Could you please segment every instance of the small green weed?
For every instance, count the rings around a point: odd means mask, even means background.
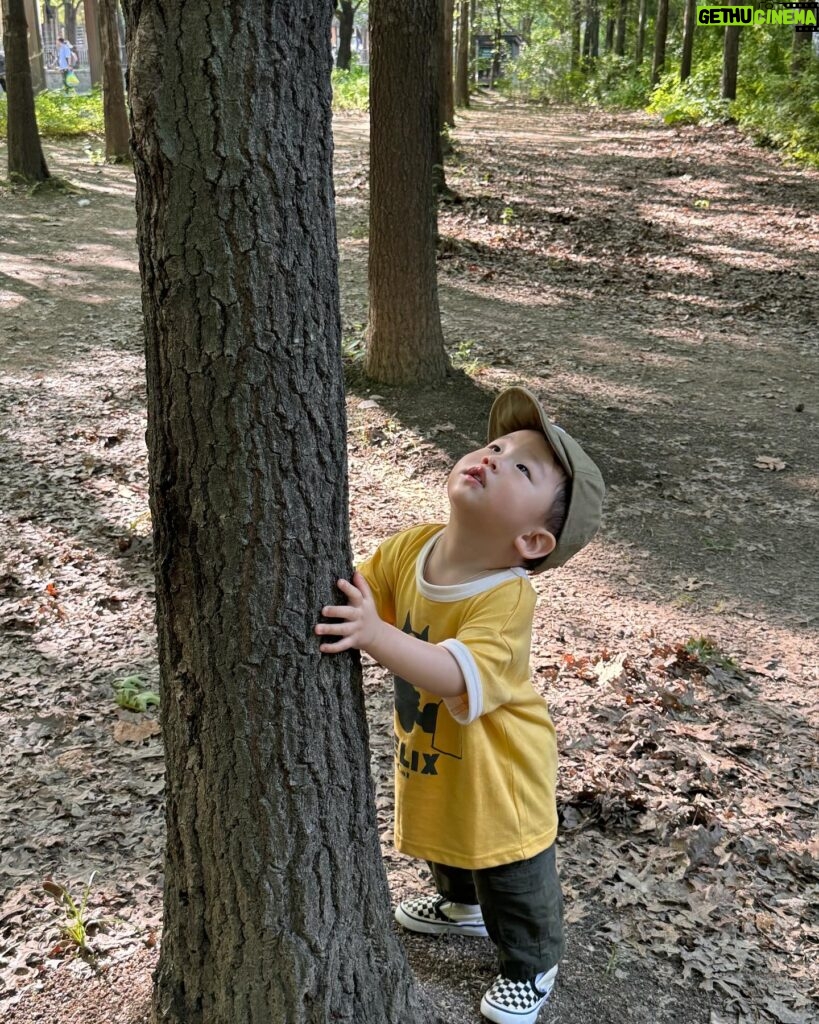
[[[134,675],[115,681],[113,685],[117,705],[123,709],[141,713],[146,711],[149,706],[159,706],[160,698],[158,694],[147,688],[141,677]]]
[[[735,669],[739,667],[733,659],[723,653],[711,638],[700,636],[702,637],[689,639],[684,646],[684,650],[695,657],[703,663],[712,664],[725,669]]]
[[[334,68],[332,72],[331,82],[332,86],[332,105],[334,111],[350,110],[365,111],[369,110],[369,71],[356,63],[351,63],[349,70]]]
[[[89,929],[95,922],[86,918],[86,913],[88,898],[95,874],[93,871],[86,886],[79,908],[70,892],[63,886],[58,883],[48,880],[42,884],[42,889],[52,897],[65,914],[65,919],[60,927],[62,935],[82,951],[87,951],[89,947],[87,942]]]

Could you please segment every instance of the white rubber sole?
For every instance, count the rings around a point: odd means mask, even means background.
[[[488,935],[485,925],[481,922],[461,922],[453,921],[443,922],[431,921],[426,918],[418,918],[404,910],[403,906],[399,904],[395,912],[395,918],[399,925],[413,932],[430,935],[454,934],[477,937],[487,937]]]

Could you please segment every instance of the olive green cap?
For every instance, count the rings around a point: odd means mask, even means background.
[[[554,550],[530,571],[537,573],[562,565],[592,539],[600,525],[605,486],[600,470],[579,444],[561,428],[552,423],[536,397],[525,388],[516,386],[503,391],[496,399],[491,409],[489,419],[489,441],[518,430],[535,429],[543,434],[569,479],[569,492],[566,518]]]

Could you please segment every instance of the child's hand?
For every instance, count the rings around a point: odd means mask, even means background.
[[[341,623],[323,623],[315,626],[315,633],[319,635],[328,634],[341,638],[335,642],[321,644],[319,649],[323,653],[338,653],[351,648],[368,651],[375,645],[383,623],[378,614],[370,588],[361,573],[355,572],[352,583],[342,579],[336,581],[340,591],[347,596],[349,604],[342,606],[325,606],[322,610],[322,615],[329,618],[341,619]]]

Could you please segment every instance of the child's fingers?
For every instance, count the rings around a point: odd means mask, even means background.
[[[335,623],[319,623],[314,628],[315,633],[319,635],[328,635],[349,636],[356,628],[356,624],[346,621]]]
[[[362,601],[362,594],[360,590],[350,582],[340,578],[337,582],[338,589],[347,596],[350,602],[355,605],[360,605]]]
[[[321,609],[321,614],[327,618],[350,619],[354,617],[358,613],[358,609],[349,605],[343,606],[328,606]]]
[[[321,653],[339,653],[353,646],[351,638],[348,637],[334,643],[324,643],[319,645],[319,649]]]

